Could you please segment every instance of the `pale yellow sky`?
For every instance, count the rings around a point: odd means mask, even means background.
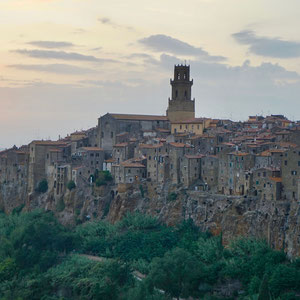
[[[299,0],[188,0],[154,0],[150,1],[132,0],[0,0],[0,99],[2,119],[0,123],[0,135],[3,141],[1,145],[5,147],[13,143],[13,137],[21,127],[19,142],[24,143],[37,136],[30,129],[40,128],[40,137],[47,135],[53,137],[71,130],[95,125],[99,115],[113,109],[124,112],[137,111],[163,114],[166,107],[166,100],[169,95],[168,79],[172,76],[172,65],[186,60],[190,63],[195,81],[194,96],[199,99],[198,115],[208,114],[217,117],[245,118],[248,112],[232,108],[220,109],[202,105],[206,100],[219,106],[227,101],[242,101],[246,99],[259,99],[259,106],[253,108],[251,113],[272,112],[273,107],[277,112],[286,108],[281,102],[298,100],[300,65],[300,35]],[[56,113],[49,108],[51,101],[58,101],[60,112]],[[156,98],[155,105],[142,105],[139,109],[138,102]],[[286,111],[288,117],[300,118],[300,114],[294,113],[294,108]],[[63,112],[75,101],[74,109],[65,118]],[[83,116],[90,113],[90,117],[86,121]],[[52,119],[57,120],[57,126],[53,124]],[[24,122],[26,130],[22,133]]]

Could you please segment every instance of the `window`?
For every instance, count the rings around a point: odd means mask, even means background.
[[[256,185],[259,185],[259,181],[256,181]]]
[[[298,161],[298,166],[300,166],[300,161]]]
[[[285,166],[287,166],[287,160],[285,160],[284,163]]]
[[[104,132],[102,130],[101,134],[101,138],[105,137],[104,136]]]
[[[182,129],[182,125],[180,125],[180,129]]]
[[[151,156],[149,156],[149,160],[151,160]]]
[[[184,95],[186,99],[187,97],[187,91],[185,89]]]
[[[266,177],[266,172],[263,172],[263,177]]]
[[[114,135],[112,131],[111,133],[111,137],[112,139]]]
[[[178,90],[176,90],[175,93],[175,98],[179,97],[178,96]]]
[[[131,173],[131,169],[128,169],[128,173]]]
[[[291,171],[291,175],[297,175],[297,171]]]
[[[177,78],[179,81],[180,77],[180,73],[177,73]]]
[[[261,175],[260,171],[259,173],[258,171],[258,177],[262,176]]]

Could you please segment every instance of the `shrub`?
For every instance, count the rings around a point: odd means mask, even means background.
[[[76,185],[74,181],[72,180],[70,180],[67,185],[67,187],[70,191],[75,188],[76,188]]]
[[[96,185],[97,187],[107,185],[106,181],[104,179],[98,178],[96,181]]]
[[[174,192],[170,193],[168,196],[168,200],[171,201],[175,201],[177,198],[177,194]]]
[[[36,190],[36,191],[40,193],[44,193],[47,192],[48,188],[48,183],[46,179],[44,179],[40,181]]]

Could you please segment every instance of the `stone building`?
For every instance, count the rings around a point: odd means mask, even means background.
[[[139,144],[139,152],[140,156],[147,158],[147,176],[152,182],[163,183],[167,181],[169,177],[169,166],[170,168],[169,162],[168,149],[167,145],[161,143],[157,144]]]
[[[116,143],[120,141],[118,134],[127,132],[130,136],[135,138],[142,139],[143,131],[148,130],[155,130],[156,128],[160,128],[169,129],[170,125],[168,118],[165,116],[143,115],[119,114],[114,114],[108,113],[98,119],[98,128],[99,144],[106,152],[111,153],[113,147]]]
[[[171,124],[171,132],[172,134],[183,133],[191,133],[197,135],[202,135],[205,127],[205,124],[204,119],[200,118],[194,118],[194,119],[182,121],[173,121]]]
[[[96,171],[102,171],[103,169],[104,157],[104,151],[102,148],[96,147],[83,147],[79,149],[78,149],[75,157],[77,160],[75,165],[79,164],[83,166],[83,174],[81,175],[87,179],[89,179],[91,175],[94,175]],[[81,160],[81,163],[78,162],[78,158],[80,162]]]
[[[281,188],[282,179],[280,176],[280,169],[279,169],[267,167],[263,168],[259,168],[254,170],[253,173],[253,190],[254,194],[259,196],[264,200],[279,200],[281,197],[281,192],[282,186]]]
[[[125,161],[129,159],[134,157],[134,154],[135,144],[133,143],[124,142],[124,143],[115,144],[113,147],[112,157],[115,161],[118,164],[123,161]]]
[[[125,183],[125,184],[132,183],[138,183],[142,181],[142,180],[146,180],[146,168],[145,164],[143,164],[141,160],[130,159],[130,160],[122,162],[119,164],[112,165],[112,174],[114,178],[116,184]]]
[[[170,81],[172,88],[172,94],[171,99],[169,98],[168,104],[168,108],[166,114],[171,123],[178,121],[190,120],[195,118],[195,99],[191,99],[191,88],[193,84],[193,80],[190,80],[190,67],[185,65],[176,65],[174,71],[174,79]]]
[[[201,162],[201,177],[207,190],[211,190],[215,191],[217,189],[218,183],[218,177],[219,161],[217,156],[211,155],[207,155],[202,157]]]
[[[300,174],[300,147],[299,147],[292,149],[284,153],[284,159],[282,160],[282,164],[281,168],[282,172],[283,196],[285,199],[290,200],[299,200],[298,197],[298,182]]]
[[[49,150],[53,148],[58,148],[62,150],[62,157],[66,158],[71,156],[71,148],[66,142],[60,141],[34,141],[29,144],[29,158],[28,181],[28,187],[29,193],[33,192],[41,180],[46,179],[46,165],[47,153],[49,153]]]
[[[254,166],[255,160],[254,155],[238,151],[234,151],[226,154],[226,152],[222,153],[225,155],[219,155],[220,161],[219,168],[220,166],[218,190],[223,194],[236,195],[245,195],[249,194],[251,187],[251,170]]]
[[[16,148],[13,148],[8,150],[0,152],[0,184],[14,185],[16,184],[22,187],[26,187],[28,178],[28,165],[29,155],[27,151],[21,151]]]
[[[194,149],[189,145],[181,143],[169,143],[169,149],[170,171],[170,182],[174,184],[178,184],[182,183],[182,179],[181,168],[183,164],[183,159],[184,155],[188,154],[194,154]]]
[[[201,179],[201,160],[204,156],[199,154],[194,155],[190,155],[186,154],[185,156],[184,154],[183,160],[181,166],[181,171],[182,177],[181,181],[185,187],[189,188],[190,186],[194,184]]]

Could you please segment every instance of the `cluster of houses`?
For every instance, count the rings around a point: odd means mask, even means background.
[[[189,189],[229,195],[256,196],[266,200],[300,200],[300,122],[293,122],[281,115],[261,116],[252,116],[245,122],[204,118],[195,118],[194,106],[196,101],[191,99],[191,90],[192,82],[189,78],[189,66],[175,66],[172,83],[172,99],[170,99],[166,116],[119,114],[108,113],[98,119],[98,125],[86,131],[72,133],[65,138],[57,141],[33,141],[28,146],[16,147],[0,152],[0,190],[8,186],[17,186],[26,189],[28,194],[34,192],[41,180],[47,180],[48,187],[57,196],[64,195],[71,180],[77,186],[94,184],[95,172],[108,171],[112,174],[114,184],[139,184],[144,181],[150,181],[154,184],[173,184]]]

